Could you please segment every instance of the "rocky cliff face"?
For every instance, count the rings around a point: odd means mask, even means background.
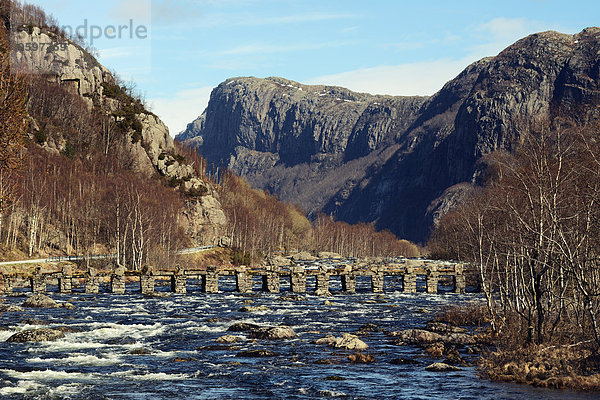
[[[196,200],[188,200],[182,219],[187,234],[198,244],[216,244],[225,232],[226,218],[217,197],[216,191],[211,184],[197,176],[192,166],[184,163],[177,157],[174,143],[165,124],[155,115],[145,110],[134,114],[140,126],[140,140],[129,140],[125,149],[132,168],[145,176],[160,175],[171,182],[180,182],[181,191],[205,194]],[[115,80],[109,70],[103,66],[91,55],[79,46],[48,31],[35,27],[29,29],[16,29],[12,36],[13,51],[12,56],[14,65],[25,73],[43,75],[48,81],[56,83],[82,98],[90,109],[96,108],[110,116],[117,122],[122,118],[119,113],[123,106],[122,101],[105,95],[106,85],[115,85]],[[50,151],[62,152],[67,141],[48,138],[40,145]],[[37,125],[36,121],[31,121],[34,130]]]
[[[414,122],[426,98],[379,96],[357,93],[338,87],[304,85],[280,78],[238,78],[225,81],[212,92],[210,104],[203,115],[189,125],[177,139],[196,145],[207,160],[217,166],[222,164],[243,176],[256,186],[276,192],[283,200],[293,200],[309,211],[318,211],[336,193],[347,189],[364,177],[366,167],[379,159],[379,152],[400,140],[401,133]]]
[[[285,200],[297,202],[312,211],[323,210],[349,222],[372,222],[408,239],[422,241],[428,236],[432,223],[455,204],[475,185],[482,169],[480,162],[482,156],[498,149],[511,149],[517,142],[522,123],[531,118],[553,118],[558,112],[580,122],[598,118],[600,101],[600,28],[589,28],[576,35],[545,32],[524,38],[494,57],[481,60],[471,65],[430,98],[381,97],[354,93],[338,88],[306,86],[276,78],[259,79],[245,78],[228,80],[214,90],[208,108],[200,119],[190,125],[179,139],[192,141],[211,162],[223,162],[259,187],[269,189]]]

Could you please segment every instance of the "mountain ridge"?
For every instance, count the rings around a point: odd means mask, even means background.
[[[600,28],[588,28],[574,35],[550,31],[533,34],[518,41],[495,56],[474,62],[432,96],[424,98],[358,95],[352,98],[320,96],[316,99],[303,93],[308,86],[281,79],[279,89],[273,79],[239,78],[226,81],[213,90],[208,107],[200,120],[177,139],[194,141],[200,151],[210,162],[223,164],[240,174],[257,187],[270,190],[284,200],[295,201],[314,214],[323,211],[347,222],[371,222],[410,240],[425,241],[433,222],[456,203],[443,196],[453,185],[460,185],[448,195],[457,201],[460,192],[477,183],[484,168],[482,157],[494,151],[511,149],[518,142],[521,122],[535,118],[555,118],[559,113],[581,123],[598,118]],[[278,139],[264,142],[256,138]],[[268,147],[277,142],[281,147]],[[239,85],[238,92],[230,89]]]

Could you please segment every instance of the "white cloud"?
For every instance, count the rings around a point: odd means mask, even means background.
[[[212,87],[201,87],[190,89],[177,92],[173,97],[165,97],[148,99],[152,109],[169,128],[171,136],[174,136],[185,129],[186,125],[191,122],[201,114],[208,104]]]
[[[308,81],[309,84],[325,84],[345,87],[355,91],[375,94],[398,95],[431,95],[438,91],[448,81],[460,73],[472,60],[468,58],[458,60],[444,59],[427,62],[420,62],[389,66],[379,66],[313,78]]]

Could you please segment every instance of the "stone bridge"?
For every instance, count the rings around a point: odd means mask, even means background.
[[[330,286],[330,277],[340,277],[342,291],[346,293],[356,293],[357,277],[367,277],[370,281],[370,288],[373,293],[382,293],[384,289],[384,281],[388,276],[402,281],[402,291],[406,293],[416,293],[418,276],[425,279],[426,293],[438,293],[438,284],[441,279],[452,283],[454,293],[465,293],[466,277],[474,272],[468,265],[460,263],[414,259],[403,259],[395,262],[371,264],[360,260],[350,263],[333,263],[328,265],[298,262],[288,266],[270,265],[263,268],[210,266],[202,269],[183,268],[165,269],[152,268],[147,266],[141,271],[129,271],[122,267],[116,268],[107,273],[89,267],[86,272],[78,272],[73,270],[72,266],[64,266],[60,272],[42,273],[38,267],[32,275],[14,275],[4,276],[4,290],[9,293],[16,287],[30,287],[33,293],[43,293],[47,291],[47,285],[52,284],[57,285],[59,293],[72,293],[74,287],[84,285],[86,293],[99,293],[101,284],[108,285],[109,291],[115,294],[125,294],[126,282],[139,282],[139,287],[142,294],[153,294],[157,285],[167,284],[173,293],[186,294],[188,280],[198,280],[204,293],[219,293],[219,278],[225,276],[235,276],[236,290],[241,293],[252,292],[254,283],[258,276],[263,291],[270,293],[279,293],[282,279],[289,280],[289,286],[292,293],[307,293],[307,280],[314,282],[314,294],[319,295],[328,295]]]

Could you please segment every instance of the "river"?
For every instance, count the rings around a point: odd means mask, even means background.
[[[375,357],[375,362],[368,364],[350,364],[347,359],[348,352],[314,344],[315,340],[329,334],[356,333],[363,324],[372,323],[381,329],[396,330],[423,326],[434,310],[444,305],[472,301],[477,294],[406,294],[389,290],[382,295],[374,295],[359,284],[357,294],[350,295],[338,293],[333,282],[331,305],[324,305],[324,298],[306,294],[305,300],[291,301],[281,297],[291,293],[243,295],[233,292],[234,279],[222,278],[222,293],[209,295],[200,292],[199,286],[188,285],[189,294],[155,298],[140,296],[133,284],[128,285],[126,295],[74,293],[70,295],[49,294],[56,301],[70,301],[76,309],[28,309],[20,313],[3,313],[0,320],[0,397],[14,399],[267,399],[309,399],[322,398],[367,399],[588,399],[589,395],[575,392],[538,389],[520,385],[492,383],[478,378],[475,366],[457,372],[447,373],[426,372],[424,367],[437,360],[427,357],[418,347],[393,345],[384,333],[376,332],[361,337],[370,347],[367,352]],[[279,341],[247,340],[234,344],[238,348],[215,347],[215,341],[236,321],[272,326],[282,324],[290,326],[298,335],[297,339]],[[40,328],[28,318],[46,321],[49,327],[67,326],[79,330],[56,341],[21,344],[5,342],[18,330]],[[276,357],[260,358],[235,357],[240,350],[267,349],[277,353]],[[252,306],[264,305],[271,310],[251,313],[238,311],[250,301]],[[399,357],[415,359],[415,365],[394,365],[389,362]],[[4,303],[20,305],[24,297],[8,297]],[[149,354],[134,355],[140,349]],[[468,361],[475,362],[474,355]]]

